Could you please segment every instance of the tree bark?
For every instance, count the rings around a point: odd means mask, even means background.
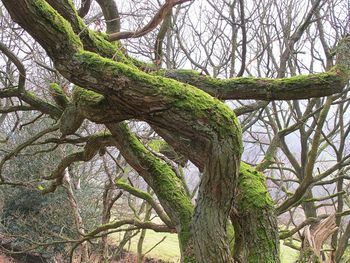
[[[337,226],[335,220],[336,215],[334,214],[323,220],[317,225],[310,229],[310,226],[306,226],[304,229],[304,235],[303,239],[302,248],[298,262],[303,263],[314,263],[327,262],[334,263],[329,261],[325,260],[321,257],[321,250],[323,245],[330,236],[337,230]]]
[[[230,252],[228,239],[226,232],[227,221],[233,198],[232,194],[236,190],[237,176],[239,169],[239,158],[229,154],[226,149],[227,145],[216,146],[209,162],[204,171],[203,177],[201,182],[196,206],[191,226],[191,232],[194,238],[193,246],[197,262],[234,262]]]
[[[268,263],[276,263],[280,262],[279,255],[279,241],[277,223],[274,208],[274,204],[268,192],[264,176],[252,167],[244,163],[241,163],[239,182],[233,209],[231,211],[230,217],[235,230],[235,234],[234,257],[237,262],[242,263],[257,263],[261,262]]]

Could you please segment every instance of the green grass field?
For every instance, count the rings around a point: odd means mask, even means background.
[[[178,239],[176,234],[162,233],[158,233],[151,230],[147,230],[143,248],[143,251],[146,252],[165,237],[165,240],[161,243],[149,253],[146,255],[149,257],[156,258],[171,262],[180,262],[180,253],[178,243]],[[281,244],[281,257],[282,263],[293,263],[297,258],[298,253],[294,250],[288,247]],[[131,243],[130,249],[132,252],[136,252],[137,244],[138,240],[138,236],[136,236]],[[113,237],[118,240],[117,236]]]

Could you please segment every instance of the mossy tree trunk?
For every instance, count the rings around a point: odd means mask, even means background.
[[[192,226],[191,230],[194,237],[194,251],[198,262],[234,262],[230,252],[228,239],[226,234],[226,230],[228,215],[231,209],[233,197],[231,194],[235,192],[237,179],[234,175],[236,175],[239,168],[239,159],[233,155],[229,155],[225,149],[226,145],[216,146],[212,158],[204,171],[204,175],[200,185],[198,198],[192,222]]]
[[[163,77],[142,72],[137,62],[124,56],[117,46],[110,43],[102,36],[86,28],[74,9],[70,0],[54,1],[55,9],[44,0],[2,0],[10,15],[41,44],[53,61],[57,70],[71,82],[91,91],[75,94],[74,102],[68,107],[77,118],[67,117],[78,120],[70,126],[66,134],[73,133],[85,118],[104,124],[109,128],[120,151],[137,172],[141,174],[154,191],[177,230],[184,262],[233,262],[228,243],[226,232],[227,221],[237,189],[239,166],[242,149],[242,137],[240,126],[234,113],[220,101],[193,86]],[[260,248],[265,247],[266,253],[254,253],[256,247],[252,247],[248,244],[237,252],[238,257],[245,262],[278,262],[278,243],[275,220],[266,188],[262,187],[265,198],[260,205],[255,203],[249,187],[241,189],[240,193],[249,199],[246,203],[244,198],[238,198],[236,202],[239,219],[235,220],[237,240],[237,248],[242,247],[241,237],[248,241],[253,241],[253,236],[257,237]],[[194,208],[181,183],[169,166],[148,151],[127,128],[125,124],[115,124],[126,119],[139,119],[147,122],[177,151],[193,162],[204,172],[199,191],[197,203]],[[246,78],[229,81],[213,80],[195,76],[207,88],[222,88],[224,92],[235,86],[241,90],[250,87],[251,100],[256,93],[260,98],[271,99],[273,89],[278,90],[276,99],[281,94],[295,94],[295,89],[302,90],[321,85],[329,93],[340,90],[348,78],[349,63],[325,73],[286,80],[266,80]],[[243,225],[258,222],[255,229]],[[255,219],[253,214],[262,211],[262,215]],[[62,114],[61,122],[65,122],[66,114]],[[204,89],[197,82],[192,84]],[[306,97],[305,91],[301,97]]]
[[[241,163],[238,190],[236,194],[235,204],[230,216],[235,230],[235,234],[234,257],[237,262],[242,263],[255,263],[259,262],[270,263],[276,263],[280,262],[279,255],[279,241],[276,217],[274,211],[274,205],[267,188],[264,176],[252,167],[244,163]]]

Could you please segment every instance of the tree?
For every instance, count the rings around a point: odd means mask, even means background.
[[[54,180],[53,184],[43,191],[53,191],[63,183],[63,172],[71,164],[78,161],[87,161],[108,146],[116,146],[128,163],[141,175],[157,196],[167,216],[164,220],[165,228],[173,229],[178,233],[183,262],[279,262],[277,226],[273,205],[261,174],[252,167],[240,162],[243,149],[241,127],[233,111],[219,100],[236,99],[285,100],[327,96],[341,91],[348,82],[350,66],[348,54],[350,49],[350,38],[345,36],[338,46],[336,65],[323,73],[274,79],[248,77],[220,80],[191,71],[181,70],[159,70],[158,65],[146,64],[125,54],[122,45],[116,41],[124,38],[141,36],[149,32],[164,19],[173,6],[187,2],[171,0],[167,1],[151,21],[142,30],[133,32],[120,32],[119,16],[114,1],[98,1],[107,22],[107,34],[93,31],[85,25],[71,1],[20,0],[16,1],[2,0],[4,5],[13,19],[24,29],[44,48],[59,73],[75,85],[72,97],[68,98],[60,85],[51,85],[55,104],[50,103],[26,90],[26,70],[19,60],[5,47],[0,48],[19,69],[18,87],[9,87],[0,91],[0,97],[5,98],[17,97],[31,107],[59,121],[59,125],[34,136],[32,141],[39,139],[43,134],[59,128],[64,137],[74,134],[85,119],[105,126],[110,132],[92,135],[86,143],[84,151],[66,156],[47,179]],[[203,172],[195,207],[173,167],[153,151],[146,147],[130,129],[125,121],[132,119],[145,121],[179,154],[192,161]],[[298,203],[312,182],[312,173],[302,182],[294,195],[278,208],[281,212]],[[226,230],[229,216],[235,227],[235,252],[233,258],[230,252]],[[88,237],[117,226],[122,222],[104,225],[85,235]],[[295,34],[283,56],[288,57],[302,29]],[[84,1],[79,13],[85,13],[91,1]],[[155,225],[135,221],[133,224],[156,229]],[[286,65],[282,64],[279,77],[284,77]],[[10,183],[2,175],[1,184]],[[19,109],[25,109],[26,105],[21,105]],[[315,1],[316,8],[320,1]],[[243,74],[244,66],[239,73]]]

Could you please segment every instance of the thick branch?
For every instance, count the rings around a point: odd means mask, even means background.
[[[114,0],[97,0],[97,2],[100,6],[106,21],[107,31],[105,31],[109,34],[112,33],[116,33],[120,31],[121,25],[119,13],[116,3]]]
[[[109,103],[113,105],[116,110],[121,109],[130,115],[148,122],[157,126],[164,126],[169,132],[180,135],[183,139],[179,140],[174,148],[189,156],[194,163],[203,167],[205,160],[208,156],[211,138],[218,140],[222,140],[228,136],[231,143],[231,152],[240,153],[241,147],[240,128],[232,111],[226,106],[205,93],[190,86],[163,78],[150,75],[112,60],[105,59],[94,53],[84,51],[80,40],[67,22],[44,1],[40,0],[32,1],[27,0],[13,1],[3,0],[10,12],[43,46],[54,61],[58,70],[68,79],[80,86],[88,88],[108,96]],[[198,122],[198,118],[204,121]],[[212,113],[213,109],[216,113]]]
[[[313,97],[322,97],[341,92],[347,83],[348,72],[343,72],[342,68],[333,67],[329,72],[307,75],[303,75],[287,78],[278,79],[262,78],[246,77],[227,79],[217,79],[202,75],[194,71],[186,70],[170,70],[160,73],[169,78],[175,79],[181,82],[190,84],[208,93],[213,96],[223,100],[234,99],[238,99],[275,100],[286,100],[305,99]]]
[[[122,123],[117,125],[109,124],[107,126],[115,138],[116,144],[123,156],[132,167],[139,173],[155,192],[164,209],[171,219],[177,226],[182,228],[179,232],[183,231],[188,233],[189,222],[192,215],[193,209],[191,202],[185,191],[181,186],[181,182],[172,169],[163,161],[150,152],[129,129],[125,123]]]

